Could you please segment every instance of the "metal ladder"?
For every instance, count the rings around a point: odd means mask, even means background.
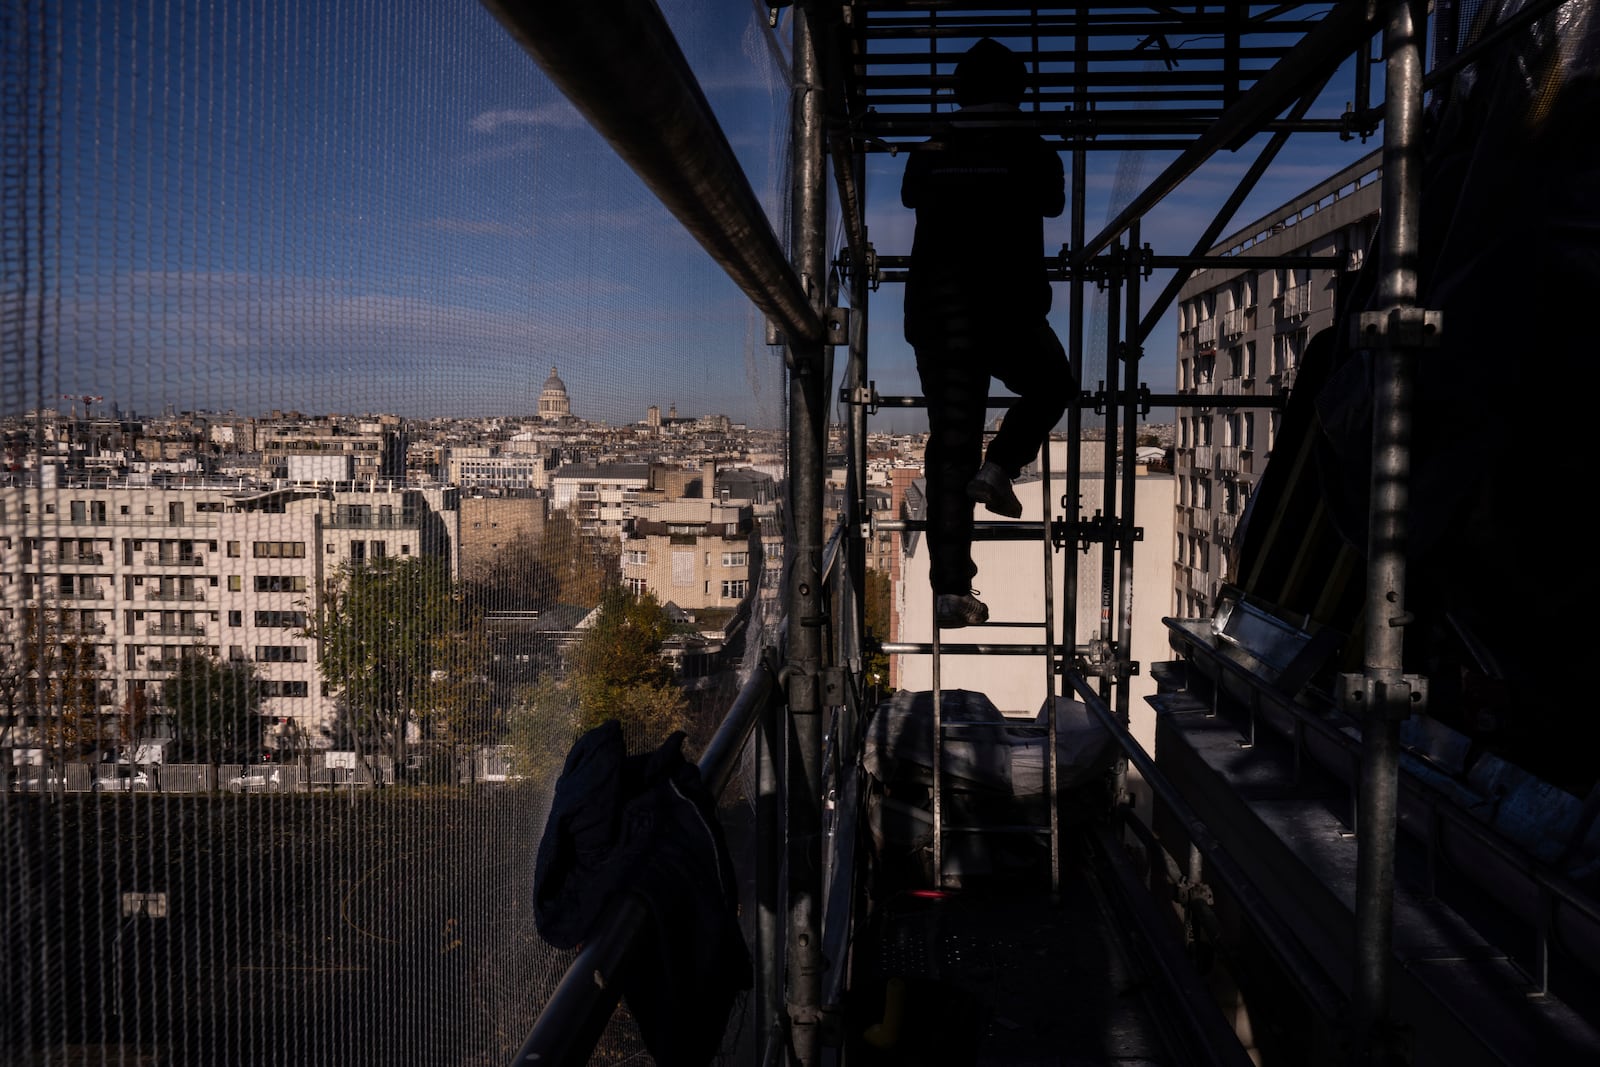
[[[1037,536],[1043,549],[1043,621],[988,621],[979,627],[1028,627],[1044,629],[1041,644],[943,643],[937,621],[937,595],[931,592],[931,640],[927,643],[885,643],[885,652],[931,654],[932,711],[931,716],[932,744],[931,805],[934,882],[941,888],[950,885],[944,862],[946,836],[957,834],[1023,834],[1049,838],[1051,900],[1060,898],[1060,836],[1058,802],[1057,723],[1057,674],[1061,651],[1056,645],[1054,609],[1054,543],[1052,539],[1050,449],[1047,440],[1040,452],[1042,519],[1036,522],[1027,520],[976,520],[974,524],[974,540],[1030,540]],[[1042,735],[1047,823],[1034,823],[946,825],[944,814],[944,753],[946,737],[1006,730],[1026,732],[1034,729]],[[941,654],[947,651],[953,654],[1043,655],[1046,678],[1043,722],[1014,721],[997,723],[945,722],[942,705]],[[925,528],[925,523],[896,523],[902,530]]]

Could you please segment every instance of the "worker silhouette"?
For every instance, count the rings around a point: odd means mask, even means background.
[[[989,611],[971,589],[976,570],[971,554],[975,501],[1001,516],[1020,518],[1022,508],[1010,484],[1039,450],[1079,388],[1068,359],[1047,318],[1053,296],[1044,260],[1043,218],[1060,216],[1065,203],[1063,166],[1056,151],[1014,119],[1026,90],[1027,71],[1021,59],[1001,43],[985,37],[966,52],[955,68],[957,110],[947,125],[910,154],[902,184],[902,203],[916,212],[916,225],[905,295],[904,333],[914,352],[930,420],[925,457],[930,575],[940,628],[986,623]],[[991,375],[1018,396],[984,454],[983,434]]]

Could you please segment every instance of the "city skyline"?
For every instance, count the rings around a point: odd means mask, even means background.
[[[764,320],[479,4],[436,4],[373,16],[361,5],[292,5],[243,17],[189,1],[163,12],[69,3],[39,51],[59,55],[30,78],[30,106],[60,114],[57,139],[41,145],[27,191],[50,217],[29,253],[44,284],[28,296],[16,340],[39,364],[30,376],[7,360],[5,414],[48,405],[63,395],[102,395],[131,410],[386,411],[412,418],[506,416],[534,410],[547,367],[556,363],[595,421],[630,424],[657,402],[771,429],[785,418],[782,349],[767,346]],[[789,90],[780,66],[784,29],[669,2],[663,10],[769,217],[779,221],[788,192],[775,184],[788,147],[776,138]],[[1142,237],[1159,251],[1187,250],[1218,196],[1248,162],[1223,154],[1147,215]],[[889,285],[874,298],[869,328],[873,377],[882,393],[917,393],[913,358],[900,336],[898,291]],[[1270,174],[1238,214],[1253,219],[1369,149],[1330,138]],[[906,253],[913,217],[897,203],[904,154],[869,154],[864,185],[880,254]],[[1089,232],[1170,156],[1092,155],[1085,193]],[[1175,380],[1176,327],[1170,310],[1148,342],[1140,378],[1161,392]],[[1085,383],[1103,377],[1102,323],[1090,307]],[[918,429],[920,412],[883,412],[884,429]],[[1066,243],[1066,220],[1050,220],[1047,249]],[[1312,113],[1337,114],[1344,102],[1326,99]],[[1161,271],[1143,289],[1147,304],[1160,289]],[[1056,327],[1069,327],[1058,295]]]

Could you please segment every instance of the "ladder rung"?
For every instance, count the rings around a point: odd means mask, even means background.
[[[1037,540],[1045,530],[1045,523],[1038,520],[1011,520],[1007,519],[989,520],[974,518],[973,539],[977,541],[1014,541]],[[874,530],[880,532],[899,532],[926,531],[928,522],[921,519],[883,520],[874,523]],[[1055,519],[1051,527],[1064,527],[1065,523]]]
[[[1033,824],[997,824],[993,825],[947,825],[942,828],[944,833],[1037,833],[1047,835],[1051,832],[1048,824],[1041,825]]]
[[[1044,655],[1048,653],[1064,654],[1065,649],[1038,644],[1010,644],[960,643],[941,641],[939,647],[942,654],[953,655],[987,654],[1010,655]],[[889,654],[922,653],[932,653],[934,645],[930,642],[884,642],[881,647],[882,651]]]

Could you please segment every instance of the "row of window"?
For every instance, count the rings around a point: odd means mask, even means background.
[[[720,582],[720,597],[724,599],[743,599],[749,592],[749,581],[745,579],[729,579]],[[624,579],[625,586],[633,595],[640,596],[650,592],[648,581],[643,578],[628,577]],[[705,589],[708,595],[710,590],[710,582],[705,582]]]
[[[729,551],[721,553],[721,566],[725,568],[747,567],[749,563],[749,551]],[[649,564],[649,551],[642,549],[630,549],[623,552],[623,560],[624,564],[643,565]],[[690,559],[691,553],[673,552],[674,561],[681,556]],[[711,553],[707,552],[705,559],[706,566],[711,566]]]

